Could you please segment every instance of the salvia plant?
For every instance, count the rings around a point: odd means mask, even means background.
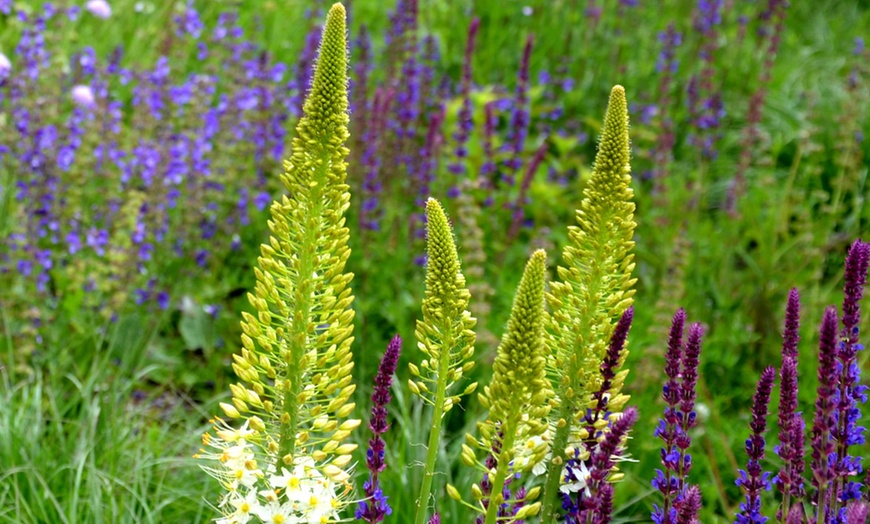
[[[859,341],[860,305],[870,263],[870,244],[858,240],[852,244],[846,257],[844,298],[841,320],[834,306],[827,308],[821,321],[818,351],[818,386],[813,420],[810,431],[798,403],[798,354],[800,311],[800,297],[797,288],[788,294],[779,374],[778,443],[771,448],[766,437],[770,402],[778,371],[770,365],[762,371],[751,405],[750,433],[745,442],[746,468],[740,470],[735,482],[745,494],[734,520],[739,524],[761,524],[770,520],[790,524],[814,523],[853,524],[866,523],[869,514],[867,475],[864,470],[863,457],[854,455],[850,449],[866,443],[865,427],[860,426],[861,405],[867,401],[867,386],[860,384],[860,368],[855,359],[864,346]],[[663,470],[658,470],[651,485],[664,496],[662,506],[656,505],[651,517],[656,524],[697,523],[702,500],[699,488],[689,483],[692,463],[688,449],[692,441],[690,431],[698,422],[694,407],[702,332],[700,324],[691,324],[687,343],[682,342],[686,314],[681,308],[674,317],[668,344],[665,372],[668,379],[663,389],[663,397],[668,407],[654,434],[665,442],[660,454]],[[776,511],[766,512],[764,499],[774,486],[779,494]],[[771,451],[780,458],[775,469],[771,470],[768,456]],[[805,474],[808,441],[811,471]]]

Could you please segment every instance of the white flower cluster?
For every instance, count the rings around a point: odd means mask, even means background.
[[[217,437],[207,433],[203,437],[204,444],[216,451],[197,454],[197,458],[216,461],[218,466],[202,468],[218,480],[227,491],[220,500],[218,508],[224,516],[216,520],[217,524],[245,524],[251,522],[269,524],[325,524],[339,521],[337,510],[342,505],[341,496],[336,494],[336,482],[323,474],[310,456],[300,456],[290,469],[282,467],[279,475],[274,466],[268,466],[265,473],[259,466],[255,456],[260,436],[256,430],[249,429],[247,423],[236,431],[218,419],[215,432]],[[350,490],[345,485],[345,494]]]

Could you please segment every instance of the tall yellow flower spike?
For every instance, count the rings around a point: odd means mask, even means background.
[[[301,516],[333,522],[346,500],[347,468],[356,445],[344,443],[360,420],[345,420],[353,410],[352,358],[353,296],[349,285],[353,275],[344,271],[350,252],[344,214],[348,208],[350,196],[345,182],[348,130],[346,13],[342,4],[334,4],[328,14],[313,80],[296,133],[282,179],[288,194],[272,204],[269,243],[263,245],[255,272],[256,288],[247,296],[256,314],[243,313],[241,352],[233,356],[233,368],[241,382],[231,386],[232,404],[220,405],[228,418],[245,420],[239,431],[218,418],[214,437],[203,440],[220,451],[202,458],[217,458],[220,466],[205,468],[221,480],[228,491],[220,507],[234,510],[236,499],[246,493],[256,502],[267,492],[281,501],[300,485],[317,487],[312,496],[332,498],[332,504],[321,505],[322,514]],[[227,464],[242,467],[228,473]]]
[[[415,523],[422,524],[427,520],[427,510],[434,476],[443,416],[459,403],[461,395],[470,393],[477,387],[476,383],[469,385],[461,394],[450,394],[451,386],[473,367],[474,363],[470,358],[473,354],[476,337],[473,329],[475,321],[468,310],[470,296],[461,268],[452,231],[447,218],[440,204],[434,198],[427,201],[428,258],[426,276],[426,289],[422,307],[423,319],[417,322],[416,335],[418,346],[426,357],[419,367],[410,363],[410,371],[414,378],[409,380],[409,388],[425,402],[433,406],[432,424],[428,443],[426,467],[419,497],[417,501]]]
[[[634,290],[632,240],[635,227],[630,171],[629,123],[625,91],[622,86],[615,86],[611,92],[591,178],[584,191],[584,198],[576,214],[577,225],[569,228],[569,244],[562,253],[566,267],[558,267],[559,282],[552,283],[548,299],[552,312],[548,324],[549,372],[557,394],[554,425],[553,455],[546,483],[542,516],[544,523],[554,520],[561,473],[566,458],[564,452],[570,442],[575,442],[584,436],[574,424],[585,412],[593,394],[601,385],[600,367],[614,328],[621,315],[633,302]],[[628,397],[619,394],[619,404],[624,404]],[[620,391],[611,388],[610,394],[615,398]]]
[[[491,485],[488,508],[476,508],[485,513],[485,524],[494,524],[498,516],[498,509],[504,501],[502,492],[508,474],[528,472],[545,457],[549,447],[543,437],[548,429],[547,419],[552,393],[545,369],[547,356],[544,340],[544,294],[546,263],[546,251],[537,250],[527,264],[516,293],[505,333],[499,346],[494,365],[494,373],[490,384],[479,397],[483,405],[489,409],[488,419],[478,424],[480,440],[467,436],[462,455],[464,463],[481,468],[489,477]],[[491,454],[495,462],[495,468],[477,462],[471,445],[481,449],[485,455]],[[541,505],[536,503],[525,505],[528,509],[522,514],[526,517],[533,515]],[[504,521],[524,518],[515,516]]]

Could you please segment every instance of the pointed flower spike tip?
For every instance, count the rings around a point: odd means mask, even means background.
[[[349,121],[347,88],[348,84],[347,70],[348,64],[346,36],[347,32],[345,7],[339,3],[335,3],[329,11],[323,32],[322,41],[311,89],[303,107],[311,129],[322,139],[327,137],[338,128],[345,128],[341,141],[347,138],[347,126]]]
[[[505,426],[512,421],[513,411],[517,411],[517,416],[522,415],[517,408],[524,406],[530,422],[538,423],[549,411],[545,369],[546,355],[544,348],[544,317],[543,300],[546,265],[546,252],[538,249],[532,256],[526,266],[514,300],[506,332],[499,347],[494,364],[494,374],[489,392],[491,405],[489,420],[502,422],[501,432],[506,433],[519,429]],[[534,433],[539,434],[545,428],[542,422]]]
[[[630,144],[628,131],[629,127],[628,109],[625,90],[622,86],[618,85],[612,88],[606,112],[598,150],[593,169],[596,174],[611,182],[624,182],[629,193],[627,195],[615,194],[614,197],[631,198],[631,190],[627,187],[629,180],[625,179],[629,176]]]

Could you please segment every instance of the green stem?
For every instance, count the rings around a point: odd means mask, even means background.
[[[317,262],[317,247],[323,204],[321,193],[329,164],[329,152],[324,150],[321,154],[319,168],[312,173],[312,180],[316,182],[311,188],[309,199],[313,204],[306,219],[300,222],[300,226],[304,228],[302,245],[304,248],[299,250],[299,281],[295,290],[295,306],[293,316],[286,321],[291,325],[288,335],[289,357],[287,362],[285,379],[290,382],[290,388],[284,390],[283,408],[284,413],[279,434],[279,450],[276,460],[276,470],[280,471],[285,456],[293,456],[298,432],[301,407],[299,403],[299,396],[302,392],[302,359],[307,352],[308,328],[311,323],[312,298],[314,293],[312,276],[316,270]]]
[[[416,511],[415,524],[424,524],[427,516],[428,500],[431,492],[435,471],[435,465],[439,446],[444,404],[446,399],[446,393],[449,367],[450,351],[453,346],[453,329],[448,321],[441,331],[444,335],[439,362],[438,383],[433,407],[432,424],[428,442],[426,466],[420,493],[416,505]],[[454,318],[450,315],[445,315],[445,318]]]
[[[507,455],[513,449],[517,424],[518,415],[514,412],[510,416],[511,423],[505,425],[506,432],[501,443],[501,450],[497,459],[497,465],[496,474],[491,485],[489,503],[485,519],[485,524],[495,524],[498,516],[498,510],[502,501],[495,499],[503,496],[503,490],[508,471],[509,462]]]
[[[560,420],[565,422],[561,427],[557,427],[551,448],[551,454],[552,458],[547,475],[542,502],[542,514],[540,522],[545,523],[557,521],[557,510],[559,506],[558,496],[560,485],[562,471],[565,459],[563,455],[568,442],[568,438],[570,427],[568,420],[570,420],[570,415],[566,417],[564,406],[560,412]]]

